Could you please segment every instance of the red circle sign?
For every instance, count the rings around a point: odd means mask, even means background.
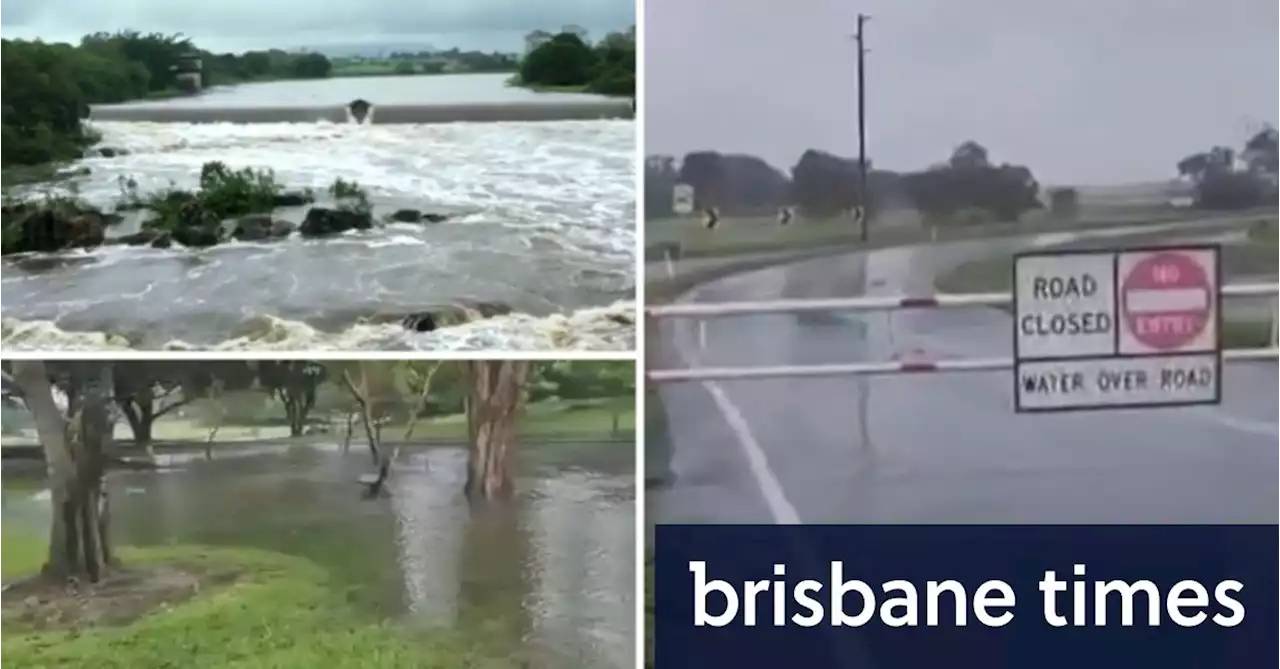
[[[1124,318],[1135,339],[1142,344],[1156,350],[1167,351],[1184,347],[1193,341],[1204,331],[1213,312],[1213,288],[1204,267],[1188,254],[1170,251],[1157,253],[1143,259],[1134,265],[1122,284],[1121,307]]]

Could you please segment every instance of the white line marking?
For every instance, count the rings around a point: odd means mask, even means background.
[[[1135,313],[1203,310],[1208,308],[1209,302],[1209,296],[1206,290],[1198,288],[1160,290],[1152,289],[1131,290],[1126,292],[1124,299],[1126,312]]]
[[[747,461],[752,474],[775,524],[784,525],[795,525],[802,524],[795,508],[786,497],[782,484],[770,467],[763,449],[754,436],[747,421],[740,410],[728,397],[718,383],[709,381],[700,384],[713,399],[737,441]],[[691,355],[681,336],[675,338],[677,356],[687,368],[702,367],[696,355]]]
[[[707,335],[706,320],[698,320],[698,336],[699,348],[705,350],[707,345]]]
[[[1193,416],[1202,421],[1216,424],[1225,427],[1248,433],[1275,439],[1280,438],[1280,425],[1272,422],[1234,416],[1220,410],[1210,410],[1202,412],[1186,412],[1186,416]]]
[[[675,278],[675,271],[671,253],[669,249],[664,252],[666,269],[669,280]]]
[[[797,512],[786,497],[780,482],[770,468],[765,453],[750,431],[749,425],[739,409],[729,399],[721,387],[716,382],[706,382],[702,384],[716,402],[730,428],[737,438],[776,524],[787,525],[797,525],[801,523]]]

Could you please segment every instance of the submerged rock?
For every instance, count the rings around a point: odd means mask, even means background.
[[[159,230],[149,229],[145,229],[138,232],[126,235],[119,236],[113,240],[116,244],[120,244],[132,246],[153,245],[159,239],[168,237],[168,234]]]
[[[102,214],[93,210],[78,210],[61,207],[41,207],[29,202],[5,207],[3,214],[5,230],[13,230],[4,244],[3,253],[42,252],[52,252],[75,248],[93,248],[105,242],[105,224]]]
[[[273,206],[278,207],[301,206],[314,202],[314,197],[309,193],[302,191],[286,191],[273,196]]]
[[[354,229],[363,230],[374,227],[371,214],[344,209],[337,209],[321,207],[313,207],[308,211],[299,231],[302,236],[320,236],[338,234]]]
[[[441,328],[453,326],[512,313],[513,309],[507,304],[496,302],[474,301],[466,301],[417,312],[376,314],[368,320],[375,323],[397,323],[408,330],[416,332],[431,332]]]
[[[176,228],[169,236],[176,242],[188,247],[203,248],[214,246],[223,241],[222,236],[218,230],[210,228],[193,226]]]
[[[396,222],[417,223],[421,222],[438,223],[447,220],[447,215],[425,212],[415,209],[406,208],[398,210],[389,215],[389,219]]]
[[[130,151],[120,148],[103,146],[105,147],[96,147],[94,150],[99,157],[110,158],[129,155]]]
[[[269,215],[263,214],[256,214],[241,218],[237,222],[231,233],[232,238],[244,241],[255,241],[284,238],[289,236],[294,230],[296,226],[288,221],[273,218]]]

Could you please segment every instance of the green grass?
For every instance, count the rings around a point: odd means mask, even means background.
[[[0,531],[0,570],[4,582],[8,583],[15,578],[37,572],[41,567],[47,551],[48,545],[44,539],[30,533],[16,531],[5,528]]]
[[[558,400],[529,404],[522,419],[520,435],[527,437],[549,439],[582,439],[615,437],[634,434],[636,421],[634,401],[629,397],[600,400],[566,401]],[[186,418],[166,418],[156,422],[153,428],[153,441],[160,442],[204,444],[212,427],[199,420]],[[459,414],[420,420],[414,430],[413,441],[450,440],[466,439],[467,434],[465,416]],[[288,426],[263,426],[225,425],[219,428],[216,438],[217,443],[289,440]],[[39,444],[33,428],[20,435],[5,434],[1,446],[28,446]],[[402,439],[408,424],[396,424],[383,427],[383,438],[390,441]],[[134,436],[126,423],[116,424],[115,438],[120,442],[131,443]],[[301,437],[297,439],[331,439],[345,431],[345,423],[332,423],[330,434]]]
[[[393,623],[364,619],[334,594],[325,571],[307,560],[264,551],[181,546],[150,549],[121,549],[121,557],[128,564],[170,562],[220,569],[233,568],[244,573],[233,585],[209,587],[190,600],[150,613],[123,627],[91,627],[74,632],[33,630],[6,619],[3,629],[4,654],[9,665],[29,669],[60,669],[66,667],[94,667],[98,669],[141,669],[145,667],[182,667],[186,669],[314,669],[318,667],[361,669],[516,667],[519,663],[509,658],[488,657],[476,640],[465,639],[448,630],[404,627]],[[5,532],[3,550],[5,578],[40,568],[42,540]]]
[[[527,437],[560,438],[585,438],[609,436],[613,434],[615,414],[619,434],[632,434],[635,430],[635,408],[633,398],[627,397],[596,401],[551,401],[528,405],[520,425],[520,435]],[[465,439],[467,435],[466,415],[458,414],[420,421],[414,430],[413,439]],[[383,439],[400,439],[407,425],[384,427]]]
[[[646,241],[648,261],[662,260],[655,248],[660,244],[680,244],[682,258],[723,257],[753,253],[821,248],[842,245],[852,248],[860,247],[858,226],[848,217],[820,220],[797,219],[788,226],[779,225],[774,216],[723,217],[715,230],[706,230],[697,216],[646,220]],[[936,225],[925,225],[915,212],[903,211],[886,212],[870,224],[869,245],[880,246],[931,241],[947,241],[1052,231],[1093,229],[1121,225],[1135,225],[1207,218],[1235,220],[1245,215],[1217,216],[1201,212],[1187,212],[1162,208],[1121,210],[1100,207],[1087,209],[1074,221],[1055,220],[1042,212],[1030,212],[1018,223],[974,223],[946,222]]]

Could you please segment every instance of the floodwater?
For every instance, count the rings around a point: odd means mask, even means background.
[[[207,107],[211,108],[242,107],[315,106],[347,103],[358,98],[371,101],[377,105],[424,104],[515,103],[531,102],[548,103],[589,103],[609,99],[602,96],[575,93],[537,92],[527,88],[506,85],[511,73],[356,77],[268,82],[211,88],[198,96],[152,101],[137,101],[114,107]]]
[[[194,188],[203,163],[219,159],[233,168],[271,169],[286,188],[324,190],[338,178],[359,183],[369,191],[377,218],[404,207],[451,216],[441,224],[400,224],[323,239],[224,244],[208,250],[113,247],[4,260],[3,278],[3,346],[15,349],[388,350],[630,350],[634,345],[635,230],[634,123],[625,119],[568,121],[365,125],[326,122],[203,123],[97,121],[103,145],[128,151],[126,156],[84,158],[75,165],[91,172],[54,187],[55,191],[75,190],[93,205],[111,208],[120,197],[120,178],[135,179],[143,193],[171,187]],[[368,78],[245,85],[195,98],[148,103],[156,106],[222,104],[247,106],[323,99],[339,104],[365,92],[368,99],[412,98],[422,106],[509,96],[555,101],[558,97],[511,87],[491,75]],[[509,306],[511,315],[428,333],[410,332],[372,317],[429,310],[458,302],[489,302]],[[300,222],[307,207],[277,210],[276,217]],[[18,193],[38,197],[36,188]]]
[[[287,448],[218,446],[213,462],[198,454],[170,459],[175,468],[157,472],[111,471],[108,477],[115,542],[131,545],[182,543],[247,546],[303,556],[325,566],[352,604],[372,615],[399,617],[408,622],[447,626],[475,636],[497,652],[526,661],[528,667],[624,668],[634,664],[634,477],[632,448],[615,444],[525,446],[514,504],[472,508],[460,494],[465,470],[465,449],[444,447],[405,449],[394,467],[387,499],[362,500],[356,478],[371,469],[367,451],[355,446],[344,456],[336,446]],[[5,496],[2,521],[42,529],[48,517],[48,491]]]

